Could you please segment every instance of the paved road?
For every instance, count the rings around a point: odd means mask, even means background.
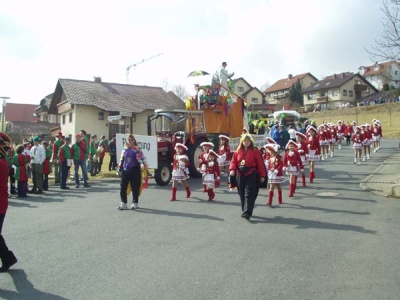
[[[400,203],[398,199],[383,197],[360,188],[360,183],[386,159],[399,151],[397,141],[385,141],[382,150],[361,166],[352,165],[351,148],[344,148],[332,159],[318,163],[315,183],[299,189],[295,197],[288,199],[287,183],[284,192],[284,205],[269,208],[265,206],[267,191],[263,190],[257,201],[254,217],[250,223],[242,219],[237,195],[222,188],[218,189],[215,203],[208,203],[198,180],[190,180],[194,197],[185,200],[183,189],[179,186],[178,197],[181,201],[170,203],[170,187],[161,188],[152,183],[141,199],[139,211],[120,211],[116,209],[119,202],[117,182],[93,182],[90,189],[72,189],[63,195],[54,187],[42,197],[35,195],[26,200],[20,200],[12,197],[3,232],[9,245],[19,258],[19,262],[11,272],[0,275],[0,298],[9,299],[350,299],[398,299],[400,292]]]

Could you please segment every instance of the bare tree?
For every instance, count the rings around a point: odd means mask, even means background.
[[[268,81],[266,82],[261,85],[260,86],[259,88],[262,93],[264,93],[264,92],[270,85],[270,84]]]
[[[381,38],[377,39],[371,47],[371,49],[365,49],[373,58],[379,58],[379,60],[398,60],[400,57],[400,0],[383,0],[383,6],[381,9],[384,14],[383,20],[381,22],[383,26],[384,31]]]
[[[180,85],[175,85],[172,89],[172,90],[180,99],[185,100],[189,95],[189,94],[185,88],[184,86]]]

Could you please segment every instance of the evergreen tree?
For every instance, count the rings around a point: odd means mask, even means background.
[[[299,80],[297,80],[296,84],[292,85],[292,86],[289,92],[289,100],[294,104],[296,103],[301,105],[301,106],[305,105],[303,103],[303,97],[302,88]]]

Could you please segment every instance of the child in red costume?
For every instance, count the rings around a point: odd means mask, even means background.
[[[267,162],[268,178],[270,185],[269,197],[268,199],[267,206],[272,206],[272,202],[275,188],[277,188],[278,192],[278,204],[282,204],[282,192],[281,185],[285,180],[283,173],[283,164],[282,157],[278,153],[278,144],[268,144],[264,146],[269,153],[270,157]]]
[[[190,165],[189,158],[185,155],[185,151],[188,149],[185,145],[180,143],[176,143],[175,148],[176,153],[174,156],[174,161],[172,164],[173,168],[172,175],[172,195],[170,201],[175,201],[176,199],[177,186],[179,181],[181,182],[184,187],[186,191],[186,198],[190,198],[191,194],[190,188],[186,180],[189,176],[187,175],[185,171]]]
[[[198,171],[204,174],[204,173],[208,159],[208,153],[214,146],[214,144],[210,142],[204,142],[199,145],[203,148],[203,152],[200,153],[198,160],[199,164],[198,165]],[[207,192],[206,186],[204,184],[203,187],[203,192]]]
[[[300,132],[296,132],[297,146],[297,150],[300,156],[303,166],[309,165],[308,164],[308,159],[307,161],[308,153],[309,153],[308,150],[307,143],[306,145],[305,141],[307,138],[307,136]],[[302,184],[304,188],[306,186],[306,182],[305,173],[303,170],[302,175]],[[295,183],[296,185],[297,181],[297,179]]]
[[[303,175],[304,173],[304,168],[301,159],[300,155],[297,150],[297,145],[294,141],[290,140],[286,146],[287,151],[286,152],[284,156],[283,162],[284,170],[289,177],[290,187],[289,193],[289,197],[293,197],[296,188],[297,178],[300,170]]]
[[[208,154],[206,166],[205,171],[204,169],[203,183],[206,187],[209,198],[208,201],[212,201],[215,197],[215,192],[214,194],[213,188],[216,187],[216,181],[217,183],[220,179],[220,168],[217,160],[218,158],[218,154],[212,150],[210,150]]]
[[[26,189],[28,178],[27,167],[29,163],[29,158],[25,155],[23,154],[24,148],[24,146],[20,145],[18,145],[16,149],[16,154],[14,155],[13,162],[16,167],[16,179],[18,183],[17,187],[18,191],[18,198],[27,197],[27,189]]]
[[[218,156],[219,154],[218,161],[221,172],[221,174],[223,170],[225,173],[227,168],[228,169],[230,164],[231,154],[229,143],[230,140],[228,136],[223,135],[219,135],[220,143],[218,151]]]
[[[354,155],[354,164],[360,165],[361,158],[362,154],[363,144],[362,146],[363,136],[361,132],[361,127],[357,126],[356,128],[355,126],[355,131],[352,138],[353,143]]]
[[[319,161],[319,156],[321,152],[321,147],[319,143],[319,140],[317,136],[317,130],[312,126],[308,126],[306,132],[308,135],[306,142],[306,143],[308,150],[308,159],[310,171],[310,183],[313,183],[313,181],[315,177],[315,161]]]

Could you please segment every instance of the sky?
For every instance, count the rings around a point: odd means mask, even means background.
[[[201,70],[213,74],[225,60],[228,64],[227,71],[236,73],[233,78],[243,78],[254,87],[261,88],[291,74],[295,75],[309,72],[319,79],[332,74],[350,71],[357,72],[359,67],[374,64],[373,58],[366,51],[383,33],[381,0],[218,0],[189,1],[185,0],[116,0],[112,1],[72,0],[67,1],[27,0],[2,0],[0,12],[0,97],[9,97],[8,102],[17,103],[39,104],[41,99],[54,92],[58,79],[62,78],[92,81],[95,76],[101,77],[103,82],[127,83],[127,66],[137,64],[129,70],[129,84],[155,86],[170,90],[177,86],[183,86],[189,94],[194,94],[194,83],[207,84],[211,83],[211,76],[187,77],[191,71]]]

